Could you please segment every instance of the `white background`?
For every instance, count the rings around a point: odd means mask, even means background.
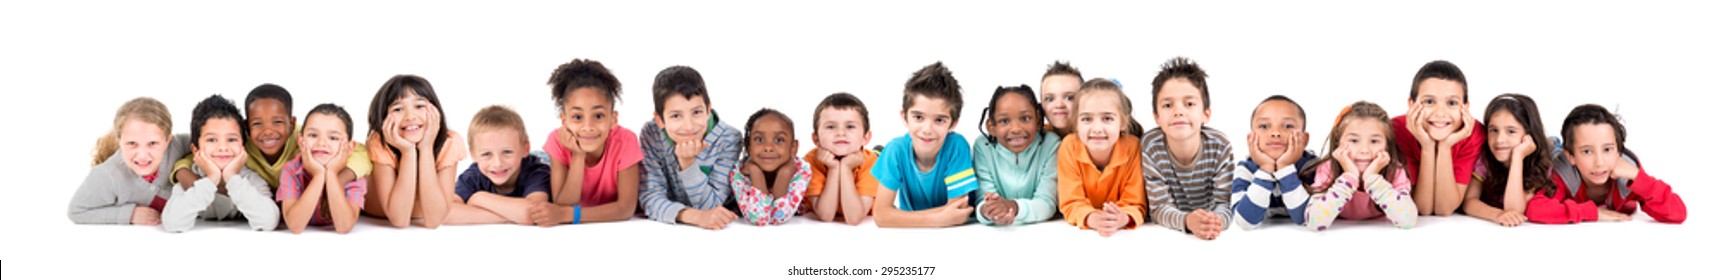
[[[1604,278],[1638,275],[1701,277],[1698,258],[1716,252],[1709,172],[1718,154],[1699,142],[1710,128],[1720,64],[1713,3],[1515,3],[1389,4],[1370,2],[1308,3],[864,3],[666,3],[652,2],[443,4],[408,2],[348,3],[106,3],[9,1],[0,5],[0,111],[4,120],[7,188],[0,214],[0,271],[6,279],[115,277],[144,278],[429,276],[434,278],[537,276],[568,278],[599,276],[783,277],[790,267],[936,266],[931,278],[1152,277],[1486,277],[1507,274]],[[501,225],[399,230],[371,218],[346,237],[316,228],[303,235],[246,232],[240,223],[217,223],[183,234],[167,234],[158,228],[71,225],[64,206],[88,169],[89,148],[108,128],[115,107],[134,96],[156,97],[173,109],[177,133],[186,133],[192,105],[213,92],[238,101],[258,83],[280,83],[294,94],[296,116],[318,103],[335,102],[352,112],[362,132],[368,101],[384,80],[398,73],[429,78],[442,99],[451,129],[462,131],[481,106],[504,103],[523,113],[535,146],[558,124],[545,81],[556,66],[575,58],[598,59],[611,68],[625,84],[620,123],[636,130],[651,117],[651,77],[666,66],[687,64],[703,72],[720,116],[736,127],[760,107],[774,107],[792,116],[806,152],[813,106],[827,94],[844,90],[861,96],[870,108],[876,146],[905,132],[898,116],[902,84],[916,68],[942,59],[964,85],[966,104],[957,131],[970,137],[994,86],[1038,83],[1047,63],[1068,59],[1088,77],[1116,77],[1139,105],[1138,119],[1153,128],[1145,100],[1158,64],[1176,55],[1193,57],[1210,75],[1214,113],[1211,124],[1242,142],[1250,109],[1268,94],[1287,94],[1306,106],[1314,141],[1322,141],[1338,108],[1362,98],[1403,114],[1412,75],[1426,61],[1445,58],[1458,64],[1469,78],[1474,117],[1496,93],[1525,93],[1537,99],[1551,136],[1570,107],[1590,102],[1618,109],[1630,130],[1628,145],[1643,157],[1648,171],[1673,185],[1693,213],[1685,225],[1656,224],[1640,213],[1633,222],[1506,228],[1468,217],[1422,218],[1414,230],[1397,230],[1383,223],[1343,224],[1321,234],[1283,224],[1250,232],[1232,228],[1215,241],[1202,241],[1155,226],[1104,238],[1057,221],[1019,228],[998,229],[975,225],[935,230],[877,229],[871,222],[855,227],[798,220],[780,227],[760,228],[740,223],[718,232],[646,221],[540,228]]]

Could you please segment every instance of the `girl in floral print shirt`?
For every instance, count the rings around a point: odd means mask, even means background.
[[[742,166],[731,172],[731,186],[736,196],[741,216],[749,222],[760,226],[781,224],[796,214],[811,176],[811,170],[808,163],[797,158],[798,142],[794,137],[793,124],[786,115],[772,109],[761,109],[750,117],[745,126],[745,138],[741,145],[746,153]]]

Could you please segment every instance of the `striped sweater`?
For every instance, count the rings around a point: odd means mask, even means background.
[[[672,144],[665,131],[654,122],[647,122],[640,130],[640,142],[644,157],[641,170],[645,181],[638,200],[649,218],[656,221],[673,224],[677,223],[677,216],[683,210],[690,207],[703,210],[721,207],[732,197],[728,175],[737,167],[742,133],[733,127],[716,120],[703,139],[708,147],[696,156],[696,162],[685,170],[681,169]]]
[[[1184,219],[1189,212],[1199,209],[1203,209],[1219,216],[1225,228],[1231,224],[1230,193],[1235,167],[1231,159],[1232,149],[1225,135],[1216,129],[1204,126],[1201,130],[1201,148],[1191,163],[1187,164],[1177,162],[1168,146],[1168,140],[1163,130],[1156,128],[1146,133],[1142,139],[1143,154],[1142,162],[1150,219],[1168,228],[1188,233]]]

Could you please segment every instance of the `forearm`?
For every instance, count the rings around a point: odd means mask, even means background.
[[[579,204],[581,199],[584,177],[585,164],[583,159],[579,160],[570,159],[570,164],[565,165],[553,162],[552,166],[553,170],[558,170],[561,172],[552,172],[552,185],[555,189],[553,191],[554,197],[553,201],[558,204]]]
[[[342,168],[336,177],[338,180],[332,183],[345,184],[357,180],[359,176],[349,168]]]
[[[417,173],[418,183],[416,187],[418,194],[417,203],[422,204],[419,208],[423,211],[424,225],[428,228],[435,228],[441,225],[447,217],[450,208],[449,191],[443,188],[438,168],[436,164],[434,154],[427,146],[420,149],[420,156],[417,160],[419,169]]]
[[[584,207],[581,212],[580,217],[580,223],[625,221],[631,219],[634,213],[637,204],[631,200],[617,200],[619,201],[592,207]],[[561,222],[568,223],[572,222],[573,214],[572,206],[559,207],[564,213],[563,217],[570,217]]]
[[[936,208],[917,211],[906,211],[894,208],[887,208],[875,210],[875,221],[879,227],[904,228],[926,228],[943,227],[952,225],[937,215],[940,208]]]
[[[1502,210],[1509,212],[1523,213],[1526,202],[1523,178],[1523,166],[1522,159],[1514,159],[1510,165],[1509,172],[1503,194]]]
[[[176,168],[173,173],[173,177],[181,188],[189,188],[193,186],[195,181],[203,178],[197,175],[188,168]]]
[[[1443,216],[1448,216],[1457,210],[1463,199],[1464,187],[1457,185],[1454,171],[1451,146],[1443,146],[1438,151],[1435,159],[1436,165],[1431,174],[1435,179],[1434,215]]]
[[[1054,201],[1049,197],[1038,197],[1028,199],[1018,199],[1014,200],[1018,206],[1014,223],[1020,225],[1045,221],[1050,218],[1055,211],[1053,208]]]
[[[837,184],[835,189],[839,191],[838,196],[840,206],[844,214],[844,223],[851,225],[857,225],[869,214],[869,207],[872,203],[861,196],[855,182],[854,174],[852,173],[842,175],[843,180]]]
[[[382,188],[392,192],[387,194],[384,206],[386,215],[391,224],[398,228],[403,228],[409,225],[414,207],[415,200],[417,196],[419,181],[419,172],[428,172],[420,169],[417,164],[419,155],[411,149],[401,151],[401,160],[392,186]]]
[[[485,210],[495,214],[497,216],[505,219],[509,222],[524,224],[530,223],[531,219],[526,215],[527,210],[530,206],[525,198],[518,198],[502,196],[487,192],[477,192],[472,195],[465,205]],[[450,203],[452,216],[453,209],[459,205],[459,203]]]
[[[836,168],[832,168],[827,171],[821,193],[814,199],[814,212],[821,221],[829,222],[835,219],[836,213],[844,201],[841,196],[841,179],[842,173]]]
[[[727,180],[720,180],[716,178],[729,174],[727,170],[721,173],[714,166],[712,174],[720,174],[715,177],[704,172],[696,165],[690,169],[685,169],[677,173],[680,188],[685,191],[688,199],[687,206],[698,209],[708,209],[721,206],[727,199],[730,193]]]
[[[360,214],[360,209],[364,203],[352,201],[345,187],[354,182],[348,182],[330,181],[324,186],[325,200],[328,207],[328,214],[337,232],[344,234],[352,230]]]
[[[466,204],[448,204],[448,214],[442,222],[447,224],[454,225],[491,224],[502,224],[514,222],[500,214],[486,209]]]
[[[1490,206],[1478,199],[1467,199],[1464,203],[1463,208],[1466,215],[1484,220],[1493,221],[1503,213],[1504,213],[1503,209],[1497,208]]]
[[[315,213],[318,203],[324,196],[325,183],[326,179],[321,176],[314,176],[301,192],[301,196],[296,199],[288,201],[284,201],[283,210],[283,218],[288,228],[295,234],[300,233],[306,228],[310,220]],[[334,205],[330,204],[331,212],[334,210]]]
[[[1435,180],[1433,177],[1435,166],[1433,160],[1436,156],[1435,149],[1424,149],[1422,152],[1417,181],[1412,191],[1414,203],[1417,207],[1420,215],[1430,215],[1433,213],[1435,196]]]
[[[769,189],[770,193],[773,198],[781,198],[786,196],[789,192],[791,181],[795,171],[779,171]]]

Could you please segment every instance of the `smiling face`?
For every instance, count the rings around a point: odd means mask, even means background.
[[[1129,120],[1129,116],[1121,111],[1120,100],[1117,92],[1093,92],[1080,99],[1075,116],[1075,123],[1076,129],[1071,133],[1079,136],[1087,147],[1091,157],[1097,162],[1101,162],[1110,157],[1113,146],[1120,140],[1122,131]]]
[[[1621,157],[1620,152],[1622,147],[1616,140],[1616,135],[1613,127],[1606,123],[1591,123],[1578,125],[1573,127],[1570,148],[1565,153],[1571,160],[1580,173],[1586,183],[1592,185],[1600,185],[1605,183],[1612,177],[1612,173]]]
[[[929,162],[933,159],[946,140],[946,136],[952,129],[956,120],[952,117],[951,108],[945,100],[929,98],[925,95],[915,95],[912,104],[906,112],[902,112],[906,127],[912,139],[912,146],[916,156],[920,160]]]
[[[1251,147],[1252,149],[1259,148],[1261,152],[1271,157],[1278,158],[1284,155],[1289,149],[1302,147],[1288,147],[1293,137],[1296,137],[1298,132],[1304,131],[1304,120],[1299,116],[1298,108],[1292,103],[1281,100],[1273,100],[1263,103],[1256,109],[1250,133],[1261,142],[1259,146]]]
[[[1495,159],[1504,163],[1511,160],[1513,149],[1522,143],[1527,132],[1524,125],[1512,114],[1505,110],[1498,110],[1488,115],[1487,135],[1488,151],[1492,153]]]
[[[226,166],[239,157],[244,151],[244,144],[238,121],[230,118],[211,118],[206,121],[201,129],[201,135],[194,136],[198,144],[195,152],[203,155],[213,160],[217,166]]]
[[[764,170],[777,170],[793,158],[798,149],[798,142],[793,136],[793,130],[780,115],[768,114],[756,120],[752,126],[752,130],[747,132],[748,138],[747,154],[749,160],[760,166]]]
[[[1187,79],[1175,78],[1165,82],[1155,102],[1155,119],[1160,128],[1164,131],[1168,138],[1181,140],[1194,139],[1200,132],[1201,126],[1206,124],[1211,112],[1202,99],[1200,90]]]
[[[664,129],[672,140],[678,143],[689,143],[702,140],[706,132],[708,123],[711,117],[710,110],[705,103],[704,96],[696,95],[691,98],[685,97],[679,94],[673,94],[664,100],[663,110],[655,119],[658,125]]]
[[[301,132],[300,145],[309,150],[312,161],[325,163],[332,162],[341,145],[350,141],[351,137],[345,130],[347,125],[339,118],[333,115],[312,113],[308,115],[305,125]]]
[[[119,150],[128,168],[136,174],[141,175],[154,174],[159,167],[170,140],[162,127],[140,120],[133,119],[125,121],[118,136]]]
[[[439,123],[429,123],[429,115],[433,108],[431,103],[425,98],[409,88],[404,90],[400,98],[392,102],[389,108],[389,117],[399,118],[398,127],[396,133],[409,142],[414,143],[426,143],[422,131],[428,127]]]
[[[527,142],[520,138],[520,132],[504,128],[491,128],[486,131],[480,132],[473,136],[473,142],[471,148],[473,159],[482,173],[495,185],[507,185],[513,182],[521,164],[521,160],[527,153]]]
[[[1072,121],[1071,116],[1076,95],[1081,86],[1082,82],[1078,77],[1071,75],[1053,75],[1044,78],[1041,84],[1041,104],[1046,114],[1047,122],[1057,129],[1067,131],[1071,129]]]
[[[861,150],[870,140],[870,132],[866,130],[865,125],[860,112],[851,108],[828,108],[818,113],[820,122],[816,124],[813,136],[818,146],[829,151],[836,156],[845,156]]]
[[[1348,149],[1354,164],[1359,168],[1363,168],[1369,166],[1379,153],[1385,151],[1388,147],[1388,125],[1378,120],[1373,119],[1353,118],[1347,124],[1340,139],[1340,146],[1344,149]]]
[[[1422,106],[1427,110],[1433,110],[1425,121],[1426,130],[1431,132],[1438,131],[1455,132],[1459,130],[1461,125],[1457,122],[1462,120],[1461,114],[1465,114],[1464,86],[1454,81],[1435,78],[1431,78],[1423,81],[1418,87],[1418,95],[1409,106]]]
[[[997,140],[1001,146],[1014,153],[1021,153],[1027,150],[1032,143],[1036,140],[1038,127],[1041,123],[1041,118],[1033,107],[1028,99],[1021,94],[1007,93],[997,99],[988,122],[988,130]]]
[[[261,151],[263,155],[272,157],[279,156],[287,140],[287,136],[292,132],[297,121],[290,113],[282,101],[270,98],[263,98],[252,101],[246,110],[248,124],[250,128],[248,137],[252,145],[254,145]]]
[[[609,135],[617,123],[614,104],[605,93],[594,87],[584,87],[570,91],[569,96],[562,105],[561,121],[564,128],[573,132],[575,141],[589,154],[597,154],[603,151]]]

